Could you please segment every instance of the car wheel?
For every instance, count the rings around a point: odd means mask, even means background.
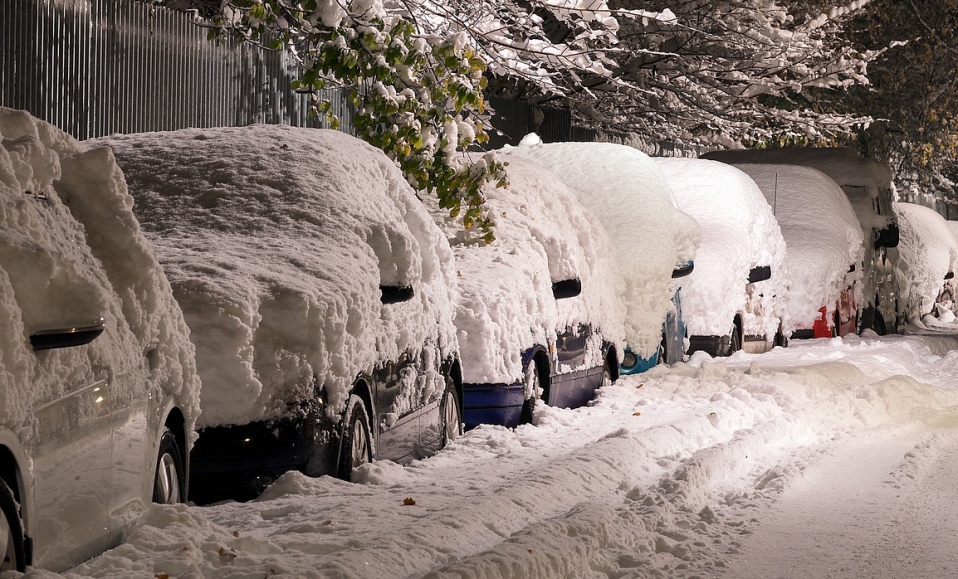
[[[351,481],[354,470],[360,466],[372,461],[372,442],[367,411],[361,398],[355,395],[351,395],[347,407],[347,419],[341,442],[338,476],[344,480]]]
[[[599,388],[609,386],[612,384],[612,374],[610,369],[608,363],[603,366],[602,380]]]
[[[788,347],[788,338],[784,334],[782,326],[780,325],[775,335],[774,339],[773,346],[782,347]]]
[[[742,344],[741,335],[739,330],[737,326],[733,326],[732,332],[730,338],[729,350],[728,355],[732,355],[742,349]]]
[[[22,520],[12,491],[5,481],[0,480],[0,548],[4,553],[3,560],[0,564],[0,572],[7,571],[14,571],[25,572],[27,566],[24,545],[24,532]]]
[[[184,501],[185,471],[184,464],[177,440],[171,431],[167,428],[161,436],[155,473],[153,495],[153,502],[161,504],[176,504]]]
[[[442,433],[441,446],[445,447],[451,442],[457,439],[462,433],[462,417],[457,394],[454,383],[447,377],[446,381],[447,383],[441,404],[442,419]]]
[[[540,378],[537,365],[534,360],[530,360],[529,364],[526,370],[525,386],[524,391],[532,393],[530,397],[525,399],[520,413],[519,424],[531,424],[533,419],[534,406],[539,396],[540,388]]]

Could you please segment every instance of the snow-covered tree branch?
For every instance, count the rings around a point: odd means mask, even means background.
[[[356,109],[352,120],[360,137],[383,150],[398,163],[410,183],[417,189],[437,193],[441,206],[462,217],[465,228],[476,226],[491,240],[491,221],[484,211],[481,187],[490,182],[505,184],[504,166],[491,153],[476,161],[463,154],[468,148],[487,139],[480,115],[484,113],[485,64],[463,34],[437,35],[424,33],[413,24],[417,21],[387,10],[380,0],[358,0],[346,3],[335,0],[304,0],[296,3],[283,0],[226,0],[212,22],[211,36],[232,34],[248,41],[265,43],[271,48],[289,50],[301,60],[303,75],[293,88],[317,93],[327,87],[345,87]],[[329,116],[334,125],[330,104],[316,97],[315,112]]]

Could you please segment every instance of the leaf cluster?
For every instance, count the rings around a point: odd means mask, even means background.
[[[213,35],[229,34],[276,49],[283,48],[298,56],[303,72],[292,88],[313,94],[314,113],[325,116],[335,128],[340,120],[333,115],[331,104],[320,96],[323,89],[336,87],[348,89],[352,110],[352,122],[360,137],[382,150],[397,163],[412,187],[438,196],[440,205],[454,216],[460,216],[465,228],[478,228],[488,242],[493,239],[492,222],[484,208],[483,187],[507,185],[505,167],[494,155],[470,156],[465,151],[488,140],[482,116],[484,112],[485,64],[470,45],[457,36],[440,37],[421,33],[411,20],[388,13],[377,0],[363,0],[341,5],[334,0],[304,0],[293,5],[279,0],[232,0],[214,21]]]

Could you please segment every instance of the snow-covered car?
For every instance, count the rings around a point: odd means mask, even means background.
[[[701,227],[701,243],[696,253],[694,270],[682,285],[683,316],[689,332],[689,353],[703,351],[713,356],[724,356],[741,349],[754,353],[766,352],[774,345],[784,345],[783,322],[787,310],[788,280],[785,243],[781,230],[763,193],[749,176],[732,166],[715,161],[684,158],[653,158],[666,177],[681,210],[693,217]]]
[[[797,165],[755,164],[735,164],[737,168],[749,175],[763,192],[780,226],[787,250],[787,266],[790,279],[789,297],[785,328],[786,335],[798,339],[817,338],[854,333],[856,329],[857,303],[860,294],[861,264],[864,253],[861,228],[856,215],[847,197],[837,183],[819,170]]]
[[[686,347],[677,280],[690,272],[700,237],[699,227],[691,217],[679,210],[665,177],[651,157],[631,147],[609,143],[541,143],[536,135],[528,135],[519,146],[502,149],[505,157],[521,156],[536,160],[556,174],[577,196],[582,204],[594,214],[613,241],[616,260],[626,285],[621,295],[626,309],[626,349],[622,357],[621,374],[632,374],[646,370],[662,359],[669,363],[682,360]]]
[[[170,503],[186,501],[188,458],[199,408],[199,381],[186,325],[155,256],[134,218],[121,173],[108,149],[89,148],[54,127],[23,112],[0,107],[0,320],[0,461],[0,571],[25,569],[27,565],[57,571],[69,568],[116,544],[124,530],[152,502]]]
[[[763,163],[800,165],[815,168],[827,175],[840,186],[850,201],[863,231],[864,245],[860,299],[857,305],[858,330],[870,329],[880,334],[894,332],[902,315],[897,309],[899,302],[899,282],[896,276],[900,233],[895,210],[895,195],[890,167],[876,160],[867,158],[848,148],[810,148],[786,147],[755,150],[726,150],[709,152],[701,157],[729,163],[759,164]]]
[[[154,245],[190,327],[202,381],[199,438],[194,449],[191,475],[195,501],[251,498],[284,471],[299,470],[310,476],[333,474],[349,480],[363,463],[384,458],[404,463],[433,453],[461,432],[461,376],[452,308],[457,284],[451,247],[397,167],[379,150],[340,132],[282,126],[254,126],[113,136],[102,141],[113,148],[137,203],[133,208]]]
[[[483,423],[510,426],[530,422],[537,398],[552,406],[575,408],[593,399],[596,389],[618,378],[619,355],[622,351],[624,308],[617,294],[624,285],[612,259],[611,243],[602,227],[557,177],[533,161],[513,157],[508,163],[509,188],[485,188],[485,204],[495,222],[495,239],[490,245],[474,239],[443,211],[436,208],[434,214],[449,236],[456,258],[460,292],[455,319],[462,355],[464,418],[467,429]]]
[[[954,278],[958,260],[958,243],[947,221],[935,210],[915,204],[899,202],[896,206],[900,231],[898,278],[901,283],[901,308],[907,322],[916,322],[929,315],[953,321],[955,312],[955,293]]]

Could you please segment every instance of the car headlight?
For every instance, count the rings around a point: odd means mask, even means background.
[[[624,354],[622,359],[621,366],[626,369],[630,369],[636,366],[637,360],[635,354],[628,350]]]

